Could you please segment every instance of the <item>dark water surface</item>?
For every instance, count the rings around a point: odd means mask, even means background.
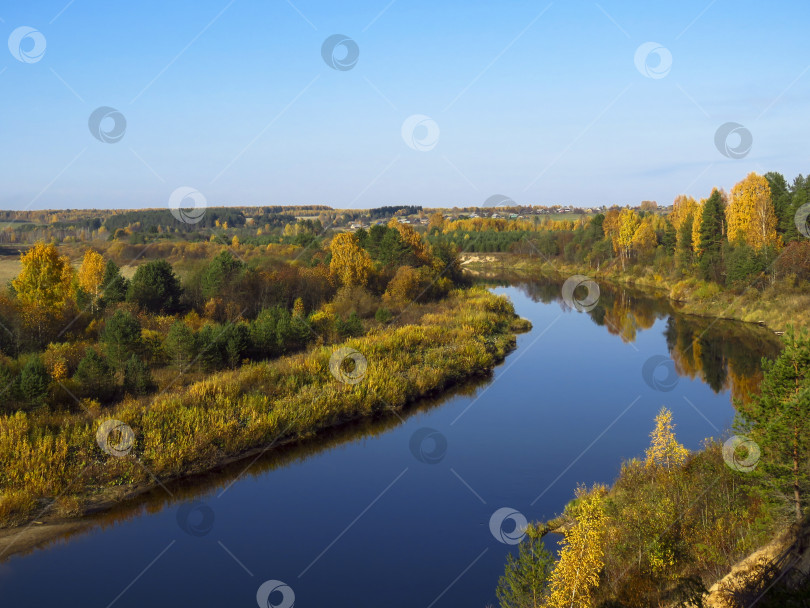
[[[418,608],[496,605],[495,590],[507,553],[517,548],[497,540],[490,530],[490,517],[506,506],[533,520],[545,520],[561,512],[578,483],[612,482],[623,459],[643,456],[656,413],[663,404],[673,410],[678,437],[689,449],[698,449],[704,437],[727,435],[734,416],[732,396],[744,397],[757,382],[761,355],[774,355],[777,343],[770,332],[748,325],[675,315],[665,301],[603,288],[599,306],[585,314],[562,306],[559,283],[524,283],[494,289],[511,297],[518,313],[533,322],[533,331],[518,337],[518,347],[491,375],[397,417],[356,423],[260,458],[243,474],[249,460],[201,480],[174,485],[102,517],[87,531],[0,563],[0,606],[163,607],[257,607],[257,590],[267,580],[283,581],[289,588],[273,591],[266,606],[299,606]],[[646,381],[641,370],[653,356],[658,364]],[[502,527],[508,541],[509,521]]]

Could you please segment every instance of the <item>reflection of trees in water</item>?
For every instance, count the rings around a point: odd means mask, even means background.
[[[761,378],[761,357],[775,358],[781,348],[779,340],[767,329],[751,324],[726,320],[705,318],[678,314],[667,299],[654,297],[630,288],[601,283],[599,305],[587,314],[595,324],[605,327],[610,334],[619,336],[626,343],[635,341],[639,331],[651,328],[656,320],[666,318],[667,324],[664,334],[670,355],[674,362],[676,372],[681,376],[700,378],[715,392],[730,390],[733,398],[747,404],[751,394],[757,392]],[[562,279],[540,278],[530,281],[521,278],[512,283],[535,302],[551,303],[556,302],[565,309],[569,309],[562,297]]]
[[[762,377],[761,360],[762,356],[774,358],[781,348],[779,340],[768,330],[754,325],[731,321],[674,315],[669,318],[665,335],[670,354],[674,361],[676,370],[681,375],[695,378],[700,375],[715,392],[730,390],[734,398],[746,404],[750,399],[750,395],[757,391]]]

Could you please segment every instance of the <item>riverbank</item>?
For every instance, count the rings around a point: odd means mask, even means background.
[[[147,403],[130,399],[106,411],[95,420],[86,414],[17,414],[0,418],[0,516],[5,530],[0,540],[19,534],[19,526],[36,520],[37,535],[44,526],[57,526],[111,506],[172,480],[207,471],[310,436],[348,421],[400,409],[417,400],[442,391],[469,378],[486,374],[515,347],[515,334],[530,325],[516,316],[509,300],[478,287],[454,292],[442,302],[421,306],[421,316],[415,324],[378,330],[334,347],[318,347],[306,353],[284,357],[265,363],[251,363],[233,371],[219,373],[175,392],[163,394]],[[109,419],[120,420],[133,430],[134,444],[120,456],[104,454],[97,443],[98,425]],[[360,353],[367,366],[348,369],[335,365],[334,353],[341,347]]]
[[[609,266],[597,270],[584,266],[559,262],[549,263],[536,258],[505,253],[477,253],[461,255],[463,268],[475,276],[509,272],[522,276],[535,276],[540,275],[564,279],[575,274],[582,274],[597,280],[653,292],[656,296],[668,298],[679,311],[685,314],[740,321],[762,325],[778,333],[784,331],[789,324],[800,326],[810,326],[810,292],[782,281],[758,288],[752,286],[738,290],[725,289],[716,284],[694,279],[673,279],[657,274],[650,268],[629,268],[624,271],[617,267]]]

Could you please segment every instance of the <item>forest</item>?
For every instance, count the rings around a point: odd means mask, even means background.
[[[145,485],[199,471],[256,446],[286,442],[346,420],[396,408],[469,377],[485,373],[514,346],[514,332],[526,330],[507,300],[465,283],[452,249],[427,245],[416,231],[395,219],[362,234],[338,232],[302,264],[303,247],[281,250],[203,242],[204,254],[183,263],[182,279],[168,260],[159,258],[141,262],[128,279],[114,260],[89,247],[76,265],[53,244],[38,243],[21,254],[21,269],[0,299],[2,404],[0,426],[0,526],[18,525],[43,509],[70,518],[109,498],[111,490]],[[93,439],[111,421],[124,421],[136,442],[131,459],[113,459],[103,446],[127,444],[128,435],[115,430],[108,444]],[[353,374],[361,374],[364,382],[355,386]]]

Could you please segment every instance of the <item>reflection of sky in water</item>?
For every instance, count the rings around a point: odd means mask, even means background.
[[[767,334],[755,327],[672,315],[668,304],[601,288],[600,306],[586,314],[560,308],[560,286],[535,284],[518,288],[495,288],[511,297],[518,313],[533,322],[533,331],[518,336],[518,348],[486,379],[402,416],[356,423],[294,448],[273,451],[230,486],[248,462],[236,463],[220,474],[170,487],[179,501],[202,500],[215,514],[211,533],[197,537],[184,533],[176,523],[180,504],[157,489],[143,506],[104,516],[105,526],[0,565],[0,592],[6,605],[41,606],[53,601],[54,589],[63,605],[106,606],[165,549],[165,553],[114,603],[115,608],[185,604],[197,606],[254,605],[257,588],[268,579],[282,580],[294,589],[297,604],[341,606],[384,605],[394,607],[428,606],[469,566],[434,606],[496,604],[494,592],[508,552],[517,550],[494,539],[489,529],[490,516],[501,507],[511,507],[534,521],[559,514],[579,483],[612,482],[623,459],[642,456],[657,412],[663,404],[672,409],[678,437],[689,449],[698,449],[704,437],[723,434],[734,418],[729,379],[755,369]],[[670,392],[656,391],[642,379],[643,364],[654,355],[672,356],[680,376]],[[410,444],[415,432],[426,427],[439,431],[446,438],[446,453],[435,465],[415,459]],[[716,380],[727,371],[717,393],[703,381],[703,373]]]

